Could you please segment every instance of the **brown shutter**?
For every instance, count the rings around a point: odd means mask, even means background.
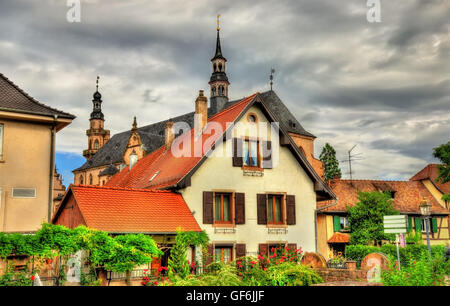
[[[209,244],[208,247],[208,257],[206,261],[206,265],[208,265],[212,263],[213,262],[214,250],[214,246],[213,244]]]
[[[245,193],[235,193],[235,224],[245,224]]]
[[[206,224],[212,224],[213,222],[213,192],[205,192],[207,191],[203,192],[203,223]]]
[[[269,169],[273,168],[272,157],[272,150],[271,141],[263,141],[262,145],[263,157],[262,164],[262,168]]]
[[[259,254],[265,256],[263,255],[268,255],[268,244],[259,244]]]
[[[233,138],[233,159],[232,157],[234,167],[242,167],[243,165],[243,153],[242,155],[243,147],[243,143],[241,138]]]
[[[246,256],[246,244],[237,244],[235,245],[236,255],[236,259],[238,259],[238,258]]]
[[[290,225],[295,225],[296,223],[296,219],[295,200],[295,195],[287,195],[286,198],[287,224]]]
[[[297,244],[295,243],[290,243],[292,244],[288,244],[287,247],[291,250],[297,250]]]
[[[267,213],[266,198],[266,194],[257,194],[257,223],[260,224],[267,224]]]

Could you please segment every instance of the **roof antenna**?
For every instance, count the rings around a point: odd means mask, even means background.
[[[348,159],[340,162],[348,162],[349,167],[349,171],[348,173],[350,176],[350,180],[352,180],[353,171],[352,170],[352,162],[364,159],[360,156],[362,153],[353,154],[351,153],[353,150],[357,145],[356,143],[349,151],[348,149]]]
[[[270,81],[270,89],[272,92],[273,82],[273,74],[275,73],[275,69],[273,68],[271,68]]]

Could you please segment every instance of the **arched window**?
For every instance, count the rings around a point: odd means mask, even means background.
[[[222,63],[219,63],[218,65],[219,71],[223,71],[222,68],[222,66],[223,68]]]
[[[92,185],[93,185],[93,178],[91,173],[89,176],[89,184]]]
[[[84,184],[84,180],[82,174],[80,177],[80,184],[83,185]]]
[[[95,140],[94,145],[94,149],[97,149],[95,150],[99,149],[99,144],[98,140]]]
[[[217,70],[217,65],[218,64],[214,63],[213,68],[213,72],[216,72]]]

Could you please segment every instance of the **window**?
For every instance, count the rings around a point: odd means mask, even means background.
[[[230,246],[216,246],[214,250],[214,258],[216,262],[220,262],[226,264],[232,261],[232,247]]]
[[[268,195],[267,206],[267,218],[268,224],[283,224],[283,196],[281,195]]]
[[[93,178],[91,173],[89,176],[89,184],[92,185],[93,185]]]
[[[244,143],[244,165],[247,166],[254,167],[258,167],[259,165],[258,142],[257,140],[250,140],[246,139]]]
[[[227,193],[216,193],[215,195],[214,204],[215,202],[214,209],[214,219],[215,223],[232,223],[231,212],[231,194]]]
[[[343,230],[347,230],[349,226],[349,224],[348,217],[342,217],[341,215],[340,220],[340,225],[341,231]]]
[[[12,191],[12,197],[15,198],[35,198],[36,196],[36,189],[32,188],[13,188]]]
[[[99,144],[98,140],[95,140],[94,145],[94,149],[98,150],[97,149],[99,148]]]
[[[0,124],[0,160],[3,160],[3,145],[2,147],[3,143],[3,124]]]
[[[84,184],[84,180],[82,174],[80,177],[80,184],[83,185]]]
[[[427,225],[427,223],[425,219],[423,217],[421,220],[422,225],[421,223],[421,229],[422,233],[426,233]],[[431,230],[430,231],[431,233]]]

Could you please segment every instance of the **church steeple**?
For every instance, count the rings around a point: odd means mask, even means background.
[[[222,110],[228,101],[228,90],[229,82],[226,73],[226,64],[227,60],[222,53],[220,39],[220,25],[219,21],[220,15],[217,15],[217,34],[215,56],[211,59],[212,67],[212,74],[209,81],[210,89],[210,96],[211,108],[214,114]]]
[[[86,159],[90,159],[110,138],[110,131],[104,129],[104,115],[101,108],[102,102],[102,96],[98,90],[99,76],[97,76],[96,85],[96,90],[93,95],[93,99],[92,101],[93,105],[93,109],[90,115],[90,128],[85,132],[88,137],[88,149],[83,150],[83,155]]]

